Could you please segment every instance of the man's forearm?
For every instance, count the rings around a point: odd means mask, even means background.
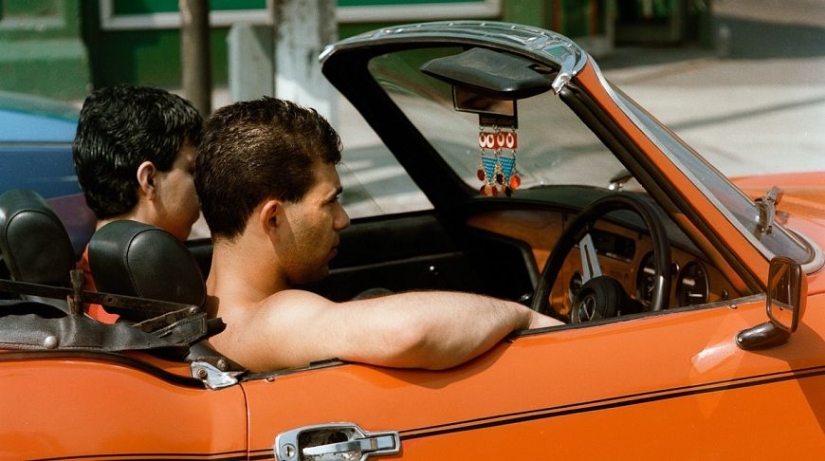
[[[433,369],[440,369],[452,367],[478,356],[492,347],[513,331],[528,328],[534,323],[544,325],[543,317],[517,303],[466,293],[436,292],[414,292],[387,297],[382,301],[394,303],[393,308],[404,310],[407,330],[397,352],[400,366],[414,366]]]

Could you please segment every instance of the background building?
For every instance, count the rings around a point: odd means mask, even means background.
[[[181,88],[181,32],[177,0],[0,0],[0,90],[30,93],[71,100],[81,99],[91,88],[119,83],[139,83],[171,88]],[[475,18],[515,22],[552,29],[578,40],[594,55],[610,54],[617,44],[638,44],[678,46],[688,44],[710,46],[711,13],[710,0],[681,0],[337,0],[334,23],[340,38],[385,25],[430,20]],[[286,2],[314,2],[318,0],[210,0],[211,81],[216,88],[229,86],[231,25],[244,23],[266,29],[272,27],[274,5]]]

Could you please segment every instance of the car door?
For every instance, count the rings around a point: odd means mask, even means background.
[[[400,370],[330,362],[305,369],[259,375],[242,384],[249,403],[250,444],[252,456],[269,457],[280,447],[282,459],[311,459],[310,453],[357,451],[371,459],[502,459],[642,459],[665,456],[671,459],[761,459],[811,454],[825,449],[822,427],[825,415],[822,340],[813,326],[822,324],[822,296],[811,299],[805,323],[786,345],[761,352],[745,351],[735,344],[736,333],[765,321],[765,297],[754,296],[731,303],[595,325],[567,326],[548,331],[520,333],[474,361],[447,371]]]

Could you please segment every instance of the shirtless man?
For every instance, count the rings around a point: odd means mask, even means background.
[[[300,366],[330,358],[382,366],[443,369],[455,366],[480,355],[515,330],[558,325],[559,321],[539,314],[517,303],[466,293],[437,291],[402,293],[376,298],[339,303],[294,287],[321,279],[329,273],[329,261],[336,255],[340,232],[349,225],[349,218],[338,200],[342,190],[336,167],[341,155],[339,137],[330,125],[312,109],[303,108],[289,102],[266,97],[220,108],[206,123],[197,159],[195,181],[204,216],[213,236],[214,252],[206,288],[216,304],[217,314],[228,325],[225,331],[209,340],[218,350],[251,370],[258,371]]]

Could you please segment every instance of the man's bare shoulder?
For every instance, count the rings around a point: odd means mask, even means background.
[[[277,292],[259,301],[246,304],[231,302],[225,299],[221,300],[222,306],[218,313],[227,325],[225,331],[209,340],[217,349],[252,370],[267,370],[304,365],[320,357],[325,357],[329,355],[317,341],[306,341],[308,331],[319,333],[329,330],[323,326],[331,322],[324,321],[325,313],[332,302],[314,293],[302,290],[290,289]],[[289,348],[284,348],[283,344],[288,344]]]
[[[276,292],[264,299],[259,303],[259,307],[265,309],[278,309],[285,310],[293,308],[318,307],[328,307],[333,302],[324,297],[313,292],[299,289],[287,289]]]
[[[314,293],[308,291],[295,289],[288,289],[279,291],[260,300],[251,299],[243,296],[231,296],[226,293],[217,293],[211,296],[215,301],[217,308],[217,316],[222,317],[227,324],[229,330],[245,330],[246,332],[272,328],[272,325],[280,325],[284,317],[310,317],[330,304],[330,301]]]
[[[254,314],[247,319],[252,322],[263,321],[270,322],[288,319],[292,322],[299,321],[308,321],[333,304],[334,303],[319,295],[309,291],[296,289],[289,289],[279,291],[262,300],[253,308]]]

